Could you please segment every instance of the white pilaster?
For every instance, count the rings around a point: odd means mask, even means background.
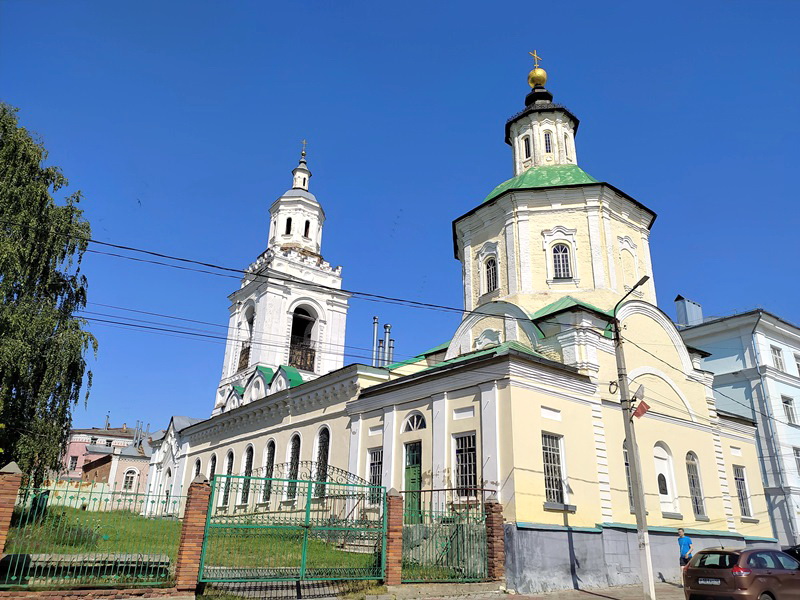
[[[447,460],[449,444],[447,430],[447,391],[431,396],[432,410],[432,443],[433,489],[439,489],[448,487],[446,483],[446,473],[448,469]]]
[[[394,480],[396,453],[395,442],[396,435],[395,430],[395,421],[396,419],[395,406],[384,409],[383,438],[383,472],[382,476],[383,484],[387,489],[393,487],[399,490],[403,484],[398,485]]]
[[[508,294],[516,294],[518,291],[517,266],[517,251],[514,238],[514,212],[507,215],[505,227],[505,236],[506,278],[508,289]]]
[[[499,433],[499,425],[497,380],[479,385],[481,412],[481,448],[482,470],[482,486],[496,489],[498,500],[503,503],[500,476]]]
[[[528,211],[518,213],[517,221],[517,234],[519,242],[520,274],[520,285],[522,293],[533,293],[533,277],[531,264],[530,229],[530,225]]]
[[[597,205],[597,201],[591,201],[587,214],[591,254],[594,286],[596,288],[602,288],[607,286],[605,270],[603,264],[599,216],[599,209]]]
[[[350,427],[349,445],[348,468],[349,472],[361,475],[360,467],[361,449],[362,444],[361,439],[361,431],[362,417],[360,413],[357,418],[351,416]]]

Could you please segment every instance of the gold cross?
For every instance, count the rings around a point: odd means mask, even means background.
[[[537,68],[539,67],[539,61],[542,60],[538,55],[535,49],[533,52],[529,52],[529,54],[533,57],[534,61],[534,67]]]
[[[304,156],[306,155],[306,148],[307,142],[304,138],[301,143],[302,143],[302,151],[301,155]]]

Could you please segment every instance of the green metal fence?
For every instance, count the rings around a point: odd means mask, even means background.
[[[184,504],[184,496],[171,496],[167,493],[151,494],[109,490],[105,485],[83,484],[51,489],[23,487],[19,491],[4,555],[0,561],[0,589],[14,586],[33,587],[70,587],[78,585],[107,586],[148,586],[168,584],[173,580],[181,529],[180,512]]]
[[[407,491],[402,493],[404,497],[404,516],[402,550],[402,579],[403,583],[428,582],[454,582],[477,581],[486,579],[488,571],[484,498],[490,491],[479,489],[440,489]]]
[[[338,482],[217,475],[212,482],[212,489],[200,568],[200,580],[206,582],[232,582],[381,579],[384,571],[386,518],[385,511],[385,489],[381,487]]]

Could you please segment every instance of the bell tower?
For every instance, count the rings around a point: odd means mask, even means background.
[[[293,386],[343,367],[346,318],[350,294],[342,290],[341,267],[334,267],[321,256],[322,231],[325,215],[321,205],[309,190],[311,172],[307,163],[304,139],[299,163],[292,171],[292,186],[271,204],[267,249],[247,268],[239,289],[230,295],[229,324],[222,374],[212,414],[217,414],[267,395],[271,391],[268,374],[289,373]],[[252,383],[259,376],[265,380]]]
[[[505,140],[513,149],[514,175],[518,175],[532,167],[559,165],[577,165],[575,141],[579,120],[564,106],[553,103],[553,95],[544,87],[547,80],[547,72],[539,66],[540,57],[535,51],[530,53],[534,59],[534,67],[527,76],[531,90],[525,100],[525,109],[510,119],[506,125]]]

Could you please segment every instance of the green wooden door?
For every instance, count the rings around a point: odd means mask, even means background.
[[[405,523],[417,523],[421,522],[420,500],[421,480],[421,441],[416,441],[405,444],[405,466],[404,481],[405,501]]]

